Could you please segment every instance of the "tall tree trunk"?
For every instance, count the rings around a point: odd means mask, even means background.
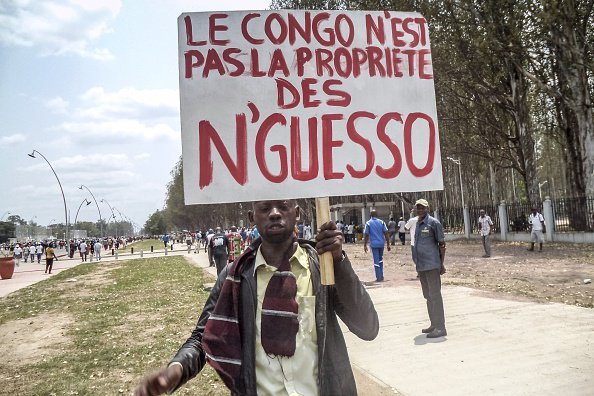
[[[492,162],[489,162],[489,173],[490,195],[490,200],[493,205],[498,204],[501,199],[500,187],[498,183],[499,177],[500,179],[501,173],[495,167]]]
[[[535,150],[535,142],[532,133],[530,117],[530,110],[527,97],[528,93],[528,89],[525,78],[521,70],[510,59],[505,61],[509,69],[509,86],[512,99],[512,113],[514,121],[515,134],[517,138],[517,143],[516,148],[525,183],[526,193],[531,204],[535,205],[540,202]]]
[[[563,134],[566,145],[567,176],[570,187],[578,196],[589,195],[594,195],[594,126],[590,88],[588,84],[587,64],[587,31],[590,12],[586,15],[580,16],[574,0],[560,0],[557,5],[556,10],[550,10],[556,14],[551,20],[551,42],[555,60],[553,66],[553,70],[561,97],[556,100],[558,122]],[[586,21],[584,25],[582,18]]]

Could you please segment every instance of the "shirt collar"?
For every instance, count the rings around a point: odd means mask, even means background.
[[[308,268],[308,263],[307,254],[303,248],[298,244],[296,250],[289,260],[291,264],[296,262],[306,269]],[[265,259],[261,251],[261,244],[258,248],[255,260],[254,273],[255,274],[257,269],[262,266],[268,266],[268,264]],[[269,266],[273,268],[275,267]]]

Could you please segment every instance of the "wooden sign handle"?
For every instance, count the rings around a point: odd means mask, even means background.
[[[320,260],[321,281],[322,285],[333,285],[335,284],[333,260],[332,253],[328,252],[321,255]],[[319,228],[323,224],[330,221],[330,212],[329,197],[319,197],[315,199],[316,205],[316,223]]]

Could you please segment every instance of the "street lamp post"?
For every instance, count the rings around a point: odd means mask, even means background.
[[[453,162],[458,165],[459,171],[460,188],[461,194],[462,207],[464,208],[465,206],[464,195],[462,178],[461,171],[461,162],[459,159],[455,159],[451,157],[447,157],[447,159]]]
[[[80,210],[84,202],[85,204],[85,201],[87,206],[91,204],[92,202],[87,200],[86,197],[80,204],[77,210],[77,213],[76,213],[74,225],[76,226],[77,222],[77,218]]]
[[[47,163],[50,167],[56,178],[58,182],[62,195],[64,207],[65,217],[66,237],[70,236],[69,235],[68,228],[69,228],[68,219],[68,214],[66,202],[64,192],[60,181],[57,174],[49,161],[43,154],[38,151],[34,149],[31,154],[27,154],[32,158],[36,158],[35,153],[39,154]]]
[[[102,218],[100,209],[96,199],[90,189],[86,186],[81,184],[82,185],[78,188],[82,190],[83,188],[84,187],[91,195],[96,205],[98,210],[100,223],[100,227],[101,237],[103,237]]]
[[[114,213],[113,208],[106,199],[101,199],[102,204],[103,202],[107,204],[111,211],[112,215],[110,219],[113,218],[115,223],[116,238],[117,240],[117,220]]]
[[[470,214],[468,209],[465,204],[464,195],[462,176],[461,171],[461,163],[460,159],[456,159],[449,157],[446,158],[458,165],[459,173],[460,186],[462,206],[464,222],[464,226],[465,236],[468,240],[470,237],[471,228],[470,225]]]
[[[548,183],[548,180],[543,181],[545,182],[540,183],[540,182],[538,183],[539,191],[539,197],[542,201],[542,186]]]

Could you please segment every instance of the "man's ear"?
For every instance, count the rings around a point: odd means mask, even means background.
[[[251,224],[255,223],[254,222],[254,218],[253,211],[249,210],[248,213],[248,218]]]
[[[298,221],[302,220],[300,218],[300,209],[299,205],[297,205],[295,206],[296,216],[296,220]]]

